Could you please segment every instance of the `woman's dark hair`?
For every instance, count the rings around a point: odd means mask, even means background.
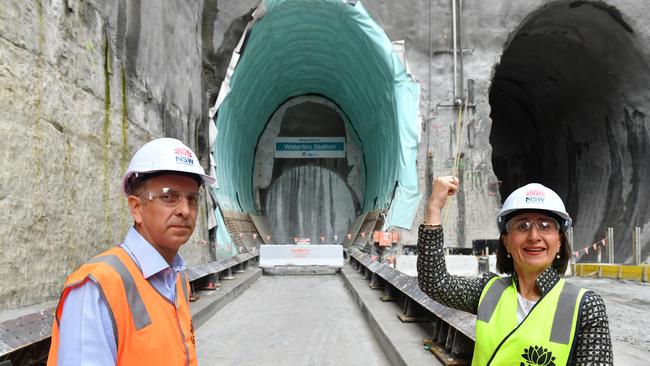
[[[498,272],[512,275],[515,273],[513,257],[507,258],[508,253],[502,239],[507,235],[505,233],[500,235],[499,241],[496,253],[496,268]],[[572,254],[572,250],[568,242],[564,231],[560,229],[561,244],[559,252],[560,258],[555,258],[551,265],[560,275],[564,275],[567,269],[569,260]]]

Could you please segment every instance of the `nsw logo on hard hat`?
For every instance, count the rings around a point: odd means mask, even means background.
[[[193,165],[193,156],[191,151],[187,149],[179,147],[175,148],[174,152],[176,155],[175,159],[177,163],[185,164],[189,165]]]
[[[526,198],[526,203],[543,203],[545,198],[545,192],[541,190],[530,190],[525,193]]]

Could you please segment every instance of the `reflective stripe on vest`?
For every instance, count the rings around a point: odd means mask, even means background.
[[[485,322],[489,322],[492,316],[503,293],[507,287],[511,285],[512,281],[510,277],[503,277],[505,278],[500,278],[493,282],[493,284],[489,287],[487,292],[484,297],[484,299],[480,302],[477,315],[477,319]]]
[[[187,282],[188,284],[188,279],[187,275],[185,271],[182,271],[180,272],[181,276],[181,280],[182,288],[184,296],[184,300],[187,301],[189,300],[188,293]]]
[[[119,258],[113,255],[106,255],[93,258],[87,263],[105,263],[114,269],[120,276],[125,288],[128,303],[130,307],[136,330],[139,330],[152,323],[140,294],[138,291],[133,278],[131,274]]]
[[[560,294],[553,320],[550,340],[557,343],[565,344],[569,344],[571,333],[572,324],[571,319],[576,307],[578,306],[577,300],[582,289],[574,285],[567,283],[565,283]]]
[[[553,360],[556,365],[564,365],[568,360],[576,330],[580,299],[586,290],[567,283],[562,279],[542,298],[538,302],[521,324],[517,324],[517,290],[511,278],[495,278],[486,285],[481,296],[477,317],[477,330],[474,354],[472,365],[491,365],[532,364]]]

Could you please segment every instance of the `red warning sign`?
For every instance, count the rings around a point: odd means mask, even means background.
[[[392,242],[392,237],[390,232],[378,231],[374,231],[373,234],[373,242],[375,242],[379,244],[379,246],[390,246]]]
[[[292,251],[292,256],[295,258],[303,258],[307,257],[310,253],[311,252],[310,249],[300,248],[292,248],[291,253]]]

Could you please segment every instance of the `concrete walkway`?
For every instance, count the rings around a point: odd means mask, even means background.
[[[424,349],[423,340],[432,336],[431,323],[405,323],[399,320],[397,315],[402,313],[403,302],[385,302],[380,300],[381,291],[369,288],[369,281],[360,273],[347,265],[341,271],[341,276],[361,309],[365,318],[382,347],[385,351],[391,363],[396,366],[429,366],[442,365],[434,355]]]
[[[390,365],[357,306],[338,275],[323,276],[263,276],[242,294],[225,306],[196,331],[199,364],[206,365],[381,365]]]

